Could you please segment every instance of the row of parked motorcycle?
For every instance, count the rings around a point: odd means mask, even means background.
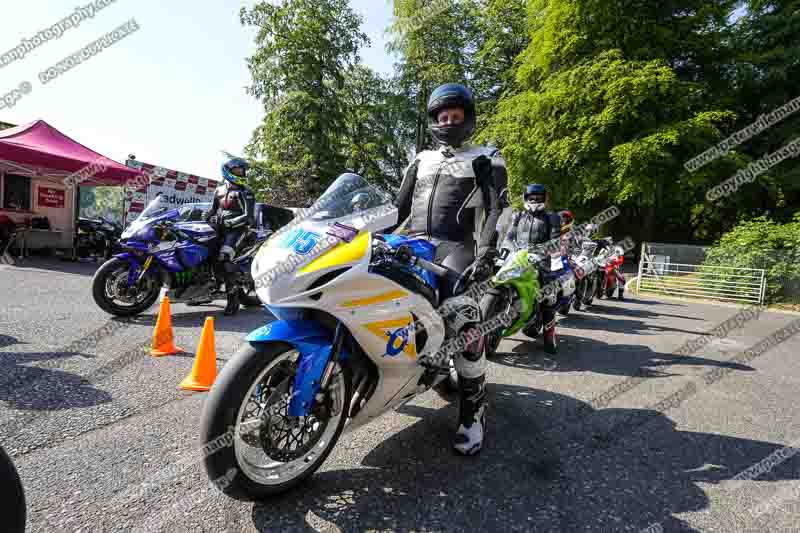
[[[624,250],[609,237],[600,239],[585,237],[580,239],[567,235],[565,240],[571,243],[561,256],[553,257],[546,249],[546,245],[530,248],[513,250],[503,249],[496,262],[495,287],[481,301],[481,316],[486,317],[496,316],[502,312],[513,311],[514,321],[509,327],[488,333],[485,345],[488,358],[493,356],[501,340],[521,331],[528,337],[537,338],[543,329],[543,317],[542,306],[553,306],[559,315],[568,316],[572,310],[578,311],[591,305],[595,299],[610,298],[617,292],[619,300],[624,300],[625,278],[621,270],[624,263]]]

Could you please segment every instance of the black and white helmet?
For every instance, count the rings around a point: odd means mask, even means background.
[[[442,145],[457,147],[461,145],[471,137],[475,130],[476,124],[476,114],[475,101],[471,92],[462,85],[454,83],[442,85],[433,91],[428,102],[427,111],[429,128],[433,137]],[[464,122],[459,124],[438,125],[438,113],[444,109],[462,107],[464,111]]]

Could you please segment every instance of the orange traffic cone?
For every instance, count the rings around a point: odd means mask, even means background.
[[[160,356],[173,355],[183,351],[183,349],[175,346],[173,335],[170,306],[168,297],[165,294],[161,302],[159,314],[153,335],[151,354],[153,356]]]
[[[209,391],[216,377],[216,357],[214,335],[214,321],[213,317],[207,317],[202,331],[200,343],[191,373],[178,385],[181,389],[197,391]]]

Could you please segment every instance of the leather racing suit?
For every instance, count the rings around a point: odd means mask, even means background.
[[[497,236],[496,228],[500,212],[498,192],[505,188],[507,177],[505,162],[496,149],[465,144],[458,148],[443,146],[439,149],[420,152],[406,170],[396,202],[401,223],[409,217],[406,232],[408,236],[425,238],[437,247],[435,262],[461,274],[477,257],[494,256]],[[472,437],[466,434],[477,420],[481,433],[487,404],[485,385],[486,364],[482,338],[454,358],[461,396],[460,425],[455,447],[460,453],[473,454],[480,446],[470,444]],[[443,280],[440,302],[451,296],[453,288],[448,280]]]
[[[250,189],[233,184],[226,180],[221,183],[216,189],[212,205],[205,218],[206,222],[213,222],[212,218],[216,218],[216,229],[220,233],[221,243],[219,258],[222,267],[229,304],[238,306],[237,266],[232,261],[236,253],[238,244],[248,228],[255,226],[255,195]]]
[[[525,210],[515,212],[512,216],[499,248],[507,248],[511,251],[551,242],[556,243],[559,248],[565,242],[561,240],[561,219],[558,214],[542,210],[535,213]],[[555,353],[556,341],[555,333],[556,315],[556,305],[546,301],[542,301],[542,319],[545,338],[545,346],[547,353]],[[551,259],[549,254],[539,266],[540,276],[540,282],[545,283],[551,282],[547,275],[551,273]]]

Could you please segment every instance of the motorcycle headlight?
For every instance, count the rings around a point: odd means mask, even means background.
[[[525,268],[521,266],[519,266],[499,273],[495,276],[498,282],[504,282],[512,279],[521,277],[524,274]]]

